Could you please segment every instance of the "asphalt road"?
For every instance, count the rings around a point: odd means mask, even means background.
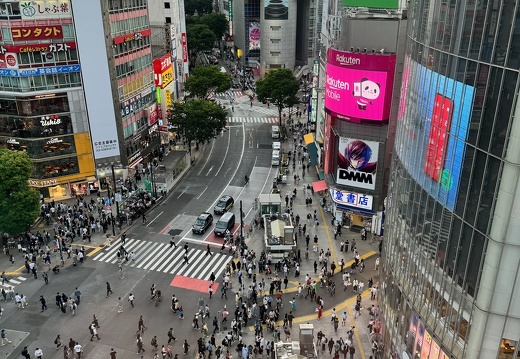
[[[186,338],[192,346],[191,354],[196,352],[196,341],[200,333],[192,328],[191,323],[200,295],[207,300],[209,294],[170,286],[175,273],[181,273],[189,287],[193,281],[203,286],[211,272],[218,273],[231,258],[227,253],[218,253],[219,244],[210,230],[203,235],[192,234],[190,228],[199,213],[211,210],[221,194],[228,194],[236,198],[233,210],[239,222],[239,201],[243,201],[243,209],[246,215],[245,224],[253,219],[252,209],[254,198],[271,187],[274,173],[270,166],[271,140],[270,136],[271,122],[239,122],[230,120],[228,128],[209,144],[205,145],[201,158],[163,203],[149,213],[146,226],[138,221],[127,231],[128,238],[124,248],[136,252],[137,262],[125,262],[122,280],[116,262],[117,243],[87,259],[84,263],[55,275],[50,273],[50,282],[47,286],[40,278],[36,280],[26,275],[27,281],[14,288],[27,296],[29,305],[24,309],[17,309],[13,302],[6,303],[2,325],[12,343],[0,348],[0,358],[19,358],[23,346],[27,345],[32,358],[36,347],[43,348],[44,358],[63,358],[63,351],[55,349],[54,340],[59,333],[63,343],[67,343],[71,337],[84,346],[84,358],[108,358],[111,347],[117,351],[117,358],[136,357],[135,335],[139,316],[143,316],[147,330],[144,336],[145,358],[152,358],[150,340],[156,334],[160,346],[166,343],[168,328],[173,327],[178,340],[174,345],[174,353],[182,353],[181,342]],[[53,303],[56,292],[72,295],[77,286],[82,293],[81,302],[74,317],[68,308],[66,315]],[[238,98],[232,116],[244,118],[267,118],[266,112],[255,113],[248,100],[238,103]],[[221,300],[219,287],[210,303],[212,317],[225,306],[234,307],[231,293],[229,302]],[[190,265],[182,264],[183,249],[170,247],[169,242],[172,234],[181,245],[189,243]],[[172,293],[178,297],[186,312],[184,321],[169,309]],[[153,283],[164,292],[164,300],[156,308],[149,298],[149,288]],[[98,316],[100,326],[98,333],[101,339],[91,342],[88,327],[94,313]],[[38,299],[41,294],[46,298],[48,309],[41,313]],[[131,308],[127,299],[130,292],[136,296],[135,307]],[[124,298],[123,312],[118,314],[118,297]],[[212,245],[213,256],[205,255],[207,242]],[[110,283],[113,293],[106,299],[106,282]],[[244,177],[250,175],[250,183],[244,187]],[[215,216],[215,224],[220,216]]]

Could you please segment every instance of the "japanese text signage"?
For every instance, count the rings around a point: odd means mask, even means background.
[[[62,25],[44,25],[42,26],[13,27],[12,26],[11,31],[13,41],[45,40],[58,39],[63,39]]]
[[[135,40],[140,40],[144,37],[152,35],[151,34],[151,29],[146,29],[138,32],[128,34],[115,37],[113,40],[113,44],[118,44],[127,42]]]
[[[335,189],[330,189],[330,194],[332,199],[335,203],[343,205],[372,211],[373,201],[373,197],[369,195],[359,194],[359,193],[343,191]]]
[[[50,18],[68,18],[72,17],[72,14],[70,5],[69,0],[34,0],[30,1],[26,1],[20,2],[21,14],[23,20],[49,19]]]
[[[4,53],[8,52],[17,53],[40,52],[62,52],[66,51],[70,49],[76,49],[76,42],[66,42],[64,43],[53,43],[41,44],[19,45],[0,45],[0,53],[4,54]]]
[[[186,63],[188,62],[188,57],[187,40],[186,34],[184,31],[181,35],[182,42],[182,46],[183,62]]]
[[[154,76],[154,80],[156,87],[163,88],[173,81],[174,76],[173,75],[173,69],[171,55],[167,54],[159,59],[153,59]]]
[[[139,110],[142,106],[142,98],[141,94],[139,94],[121,103],[121,113],[123,117],[128,115],[132,112]]]
[[[52,74],[59,74],[79,72],[81,71],[81,65],[77,65],[55,66],[38,68],[18,69],[4,69],[0,68],[0,76],[17,77],[22,77],[43,75]]]

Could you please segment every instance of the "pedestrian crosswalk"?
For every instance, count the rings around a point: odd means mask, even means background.
[[[188,277],[205,280],[209,280],[212,272],[214,273],[217,278],[221,275],[227,263],[233,258],[229,255],[212,251],[211,256],[207,255],[205,250],[190,247],[188,251],[188,264],[184,264],[184,250],[183,246],[172,247],[168,244],[132,238],[127,238],[124,245],[124,249],[129,253],[133,252],[137,255],[135,261],[125,261],[124,263],[129,267],[172,274],[176,274]],[[114,264],[118,261],[117,253],[121,246],[121,241],[119,238],[92,259],[94,260]]]
[[[26,281],[27,278],[22,276],[16,276],[18,277],[14,277],[8,278],[8,281],[5,281],[0,284],[2,289],[3,288],[6,292],[10,286],[13,291],[15,287],[15,286],[19,285],[25,281]]]
[[[279,122],[277,117],[230,117],[227,119],[228,123],[267,123],[276,124]]]
[[[227,99],[238,98],[246,96],[246,94],[241,90],[235,89],[231,89],[221,93],[213,93],[208,96],[208,99]]]

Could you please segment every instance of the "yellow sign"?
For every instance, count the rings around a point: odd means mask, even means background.
[[[168,89],[166,89],[165,92],[165,104],[167,109],[171,108],[172,104],[171,95],[171,91]]]
[[[173,81],[174,76],[173,71],[173,67],[171,66],[170,68],[161,74],[162,78],[162,84],[161,88],[163,88],[165,87]]]

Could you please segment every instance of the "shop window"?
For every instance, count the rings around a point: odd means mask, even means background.
[[[513,359],[517,345],[517,341],[502,338],[499,349],[498,359]],[[518,359],[520,353],[517,352],[517,357]]]
[[[70,157],[66,158],[57,160],[48,160],[44,162],[35,162],[34,175],[38,178],[51,178],[69,175],[79,173],[79,168],[78,164],[77,157]]]

